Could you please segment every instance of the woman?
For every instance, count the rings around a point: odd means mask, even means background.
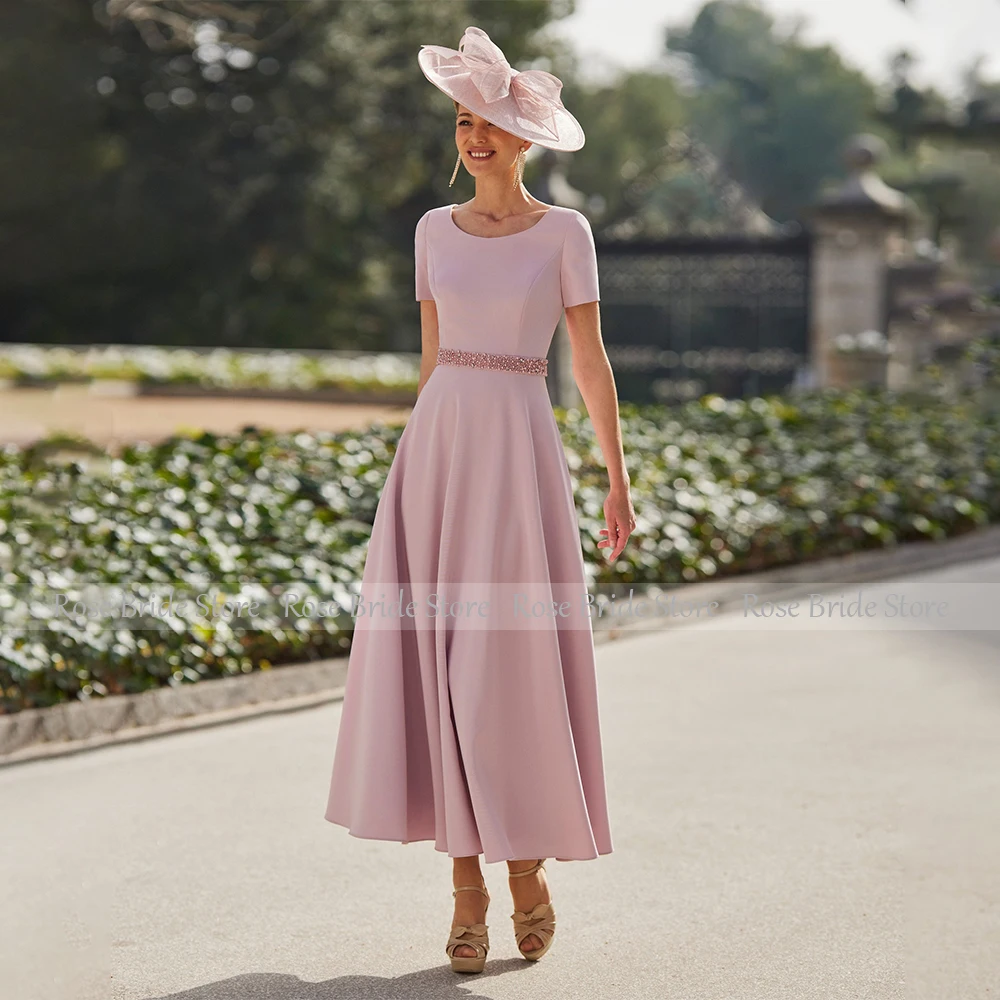
[[[415,235],[416,299],[420,302],[423,352],[418,398],[402,435],[377,508],[364,571],[326,817],[361,838],[409,842],[427,839],[453,859],[454,922],[446,950],[455,971],[481,972],[489,946],[485,917],[489,899],[479,862],[508,861],[516,943],[525,959],[538,960],[551,946],[556,917],[542,866],[545,859],[586,860],[611,852],[599,724],[593,637],[571,479],[546,388],[546,355],[563,308],[573,352],[573,369],[610,472],[603,546],[617,559],[635,525],[621,441],[615,383],[600,337],[596,256],[590,225],[580,212],[533,199],[521,181],[525,152],[533,144],[573,151],[585,143],[581,127],[560,102],[561,81],[546,72],[515,72],[482,29],[468,27],[457,50],[424,45],[417,56],[422,72],[455,103],[458,160],[476,180],[472,202],[430,209],[418,222]]]

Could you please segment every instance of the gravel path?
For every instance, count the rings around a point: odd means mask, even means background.
[[[86,386],[64,385],[51,389],[16,389],[0,392],[0,443],[27,444],[53,430],[80,434],[104,446],[114,447],[122,443],[143,440],[152,441],[166,437],[183,428],[197,428],[219,433],[235,433],[248,423],[283,432],[300,429],[336,431],[366,426],[376,420],[404,422],[411,408],[407,406],[368,405],[231,398],[113,397],[94,395]]]

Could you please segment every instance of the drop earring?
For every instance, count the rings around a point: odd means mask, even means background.
[[[524,167],[526,159],[526,154],[523,148],[519,152],[516,161],[514,182],[512,187],[516,188],[519,187],[522,182],[523,178]]]
[[[448,186],[452,187],[456,179],[461,161],[461,153],[459,153],[457,158],[452,176]]]

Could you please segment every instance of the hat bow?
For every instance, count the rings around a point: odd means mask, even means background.
[[[559,138],[554,108],[562,106],[560,95],[562,82],[552,74],[541,70],[519,71],[511,67],[502,52],[482,29],[470,25],[465,31],[459,45],[459,56],[467,68],[471,79],[488,104],[509,95],[513,97],[522,113],[554,138]]]

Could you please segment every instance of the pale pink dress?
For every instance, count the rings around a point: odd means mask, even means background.
[[[454,857],[483,854],[486,863],[512,859],[588,860],[612,851],[604,775],[592,629],[553,618],[529,628],[470,628],[453,618],[416,628],[398,615],[394,624],[357,617],[325,819],[362,838],[403,842],[432,840],[436,849]],[[437,364],[421,392],[401,437],[377,508],[362,581],[362,592],[369,601],[374,587],[394,598],[396,586],[448,585],[457,581],[556,581],[587,591],[579,530],[566,458],[543,375]],[[441,348],[545,358],[564,307],[600,299],[595,245],[587,217],[573,209],[554,205],[530,229],[501,238],[476,237],[458,228],[447,205],[425,212],[415,230],[416,298],[436,300]]]

